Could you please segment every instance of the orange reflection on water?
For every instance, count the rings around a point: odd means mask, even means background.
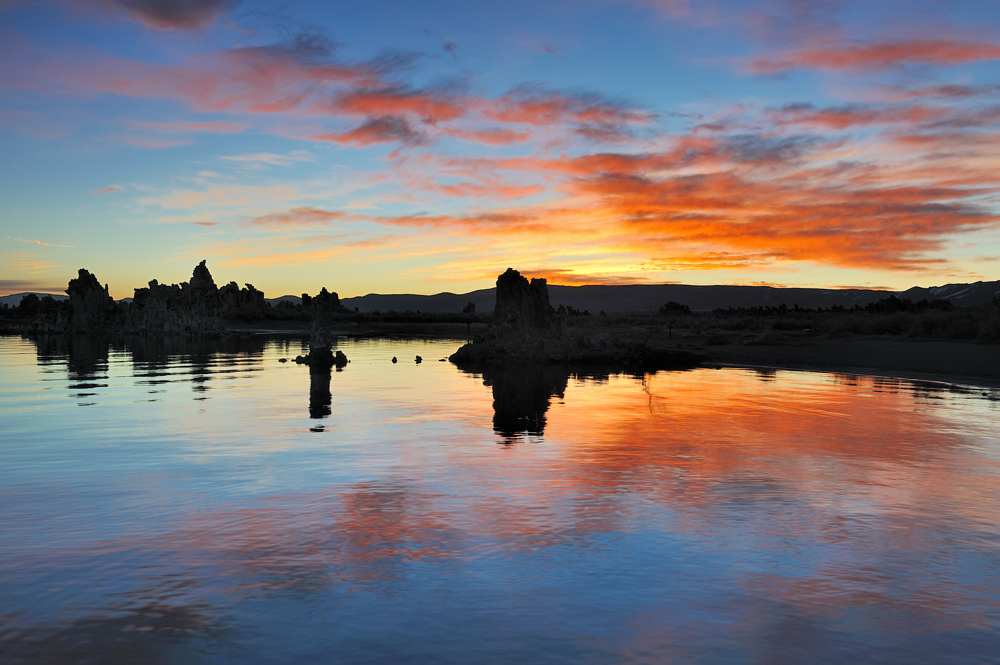
[[[349,618],[352,613],[402,611],[397,599],[452,608],[438,619],[458,623],[466,606],[521,614],[543,634],[572,626],[583,642],[600,643],[604,608],[617,618],[619,661],[700,660],[703,648],[729,640],[753,649],[757,635],[770,636],[757,661],[792,653],[804,639],[822,642],[842,633],[863,644],[865,631],[994,630],[1000,611],[1000,579],[992,563],[1000,520],[996,403],[984,396],[894,380],[817,373],[706,369],[594,380],[549,373],[539,376],[462,374],[446,363],[391,364],[391,355],[408,358],[424,348],[395,342],[344,347],[354,362],[331,379],[331,416],[307,420],[311,379],[305,369],[279,364],[271,346],[252,359],[263,369],[253,381],[216,381],[209,402],[195,404],[185,383],[164,384],[183,400],[142,408],[173,436],[147,448],[129,444],[128,453],[153,456],[149,467],[108,467],[110,474],[137,473],[143,492],[73,522],[73,529],[91,529],[87,538],[73,539],[71,530],[54,534],[43,550],[7,557],[20,572],[93,565],[103,584],[116,585],[121,569],[142,580],[129,597],[136,603],[202,602],[205,588],[238,602],[295,597],[314,616]],[[136,519],[114,532],[102,525],[125,505]],[[130,397],[122,370],[111,357],[110,384]],[[571,598],[556,610],[534,610],[554,598]],[[366,606],[361,591],[393,602]],[[42,497],[66,510],[66,496]],[[319,435],[306,428],[317,421],[329,428]],[[20,502],[27,520],[38,503]],[[163,463],[179,465],[172,476],[159,469]],[[69,475],[78,485],[95,480]]]

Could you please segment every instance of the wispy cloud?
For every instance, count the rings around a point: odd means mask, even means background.
[[[73,246],[58,244],[53,244],[41,241],[40,240],[26,239],[18,237],[13,237],[8,235],[7,238],[14,241],[28,244],[32,244],[42,246],[53,247],[68,248],[72,248]]]
[[[250,126],[247,122],[225,121],[150,121],[130,120],[126,124],[133,129],[170,134],[208,133],[233,134],[244,132]]]
[[[289,166],[296,163],[312,161],[313,157],[307,151],[292,151],[284,154],[270,153],[265,152],[226,156],[220,156],[219,159],[244,165],[248,168],[258,169],[262,168],[266,165],[273,166]]]
[[[211,186],[203,190],[177,190],[166,195],[142,199],[138,202],[143,205],[157,205],[169,209],[230,208],[249,206],[273,205],[278,202],[300,199],[302,195],[296,188],[286,185],[260,186],[233,185],[231,186]]]
[[[28,292],[49,293],[61,294],[65,292],[66,284],[59,285],[49,281],[43,280],[14,280],[0,279],[0,294],[8,295],[12,294]]]
[[[308,227],[318,225],[325,225],[334,220],[346,217],[347,213],[340,211],[329,211],[307,206],[303,206],[258,217],[252,220],[251,224],[261,226],[289,227],[293,226],[302,227]]]
[[[120,142],[132,146],[151,149],[164,149],[186,145],[190,145],[193,142],[185,140],[169,140],[152,137],[126,136],[119,136],[115,138]]]
[[[235,8],[240,4],[240,0],[105,0],[96,6],[121,9],[148,28],[162,30],[187,30],[204,28],[212,24],[223,14]]]
[[[405,118],[394,116],[379,116],[367,120],[359,126],[344,132],[335,133],[315,134],[310,137],[314,140],[349,144],[353,144],[363,147],[378,143],[400,143],[408,145],[418,145],[426,142],[426,135],[412,127]]]
[[[838,71],[876,71],[909,64],[948,66],[972,62],[1000,59],[1000,44],[982,43],[944,39],[906,40],[865,42],[859,41],[836,41],[825,45],[804,47],[753,60],[747,66],[748,71],[757,74],[773,74],[796,69],[812,69]]]
[[[6,252],[4,255],[4,263],[6,268],[19,275],[37,275],[46,273],[53,269],[61,267],[60,265],[51,263],[42,255],[28,253]]]

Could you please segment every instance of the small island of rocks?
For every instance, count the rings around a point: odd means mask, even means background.
[[[698,366],[702,359],[694,353],[650,345],[644,340],[623,340],[610,335],[569,334],[564,324],[565,314],[560,314],[550,304],[546,279],[540,278],[528,279],[512,268],[508,268],[496,281],[496,302],[492,320],[483,333],[475,336],[473,341],[461,347],[449,359],[459,367],[473,367],[482,365],[540,364],[602,365],[628,371],[654,371],[658,369],[684,369]]]

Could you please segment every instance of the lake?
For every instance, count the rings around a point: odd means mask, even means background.
[[[716,368],[632,376],[572,374],[558,367],[467,374],[445,361],[462,340],[340,340],[351,364],[326,376],[287,361],[306,350],[302,339],[261,337],[203,342],[140,340],[113,343],[89,337],[24,339],[6,336],[0,347],[0,661],[18,663],[1000,663],[1000,391],[833,373]]]

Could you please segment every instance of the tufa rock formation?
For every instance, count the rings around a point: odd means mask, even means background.
[[[69,317],[68,324],[71,332],[105,332],[110,330],[116,325],[119,314],[114,299],[110,296],[108,286],[102,286],[95,276],[85,269],[79,269],[77,278],[70,280],[66,291],[69,296]]]
[[[309,364],[311,368],[328,370],[335,365],[339,369],[345,366],[349,361],[343,352],[339,350],[334,354],[332,348],[337,339],[334,327],[337,315],[347,311],[341,306],[338,294],[329,292],[324,287],[315,298],[311,298],[310,305],[312,312],[312,319],[310,341],[310,353],[305,357],[298,357],[295,361]]]
[[[80,269],[77,278],[70,281],[67,290],[69,300],[49,303],[44,299],[34,308],[33,321],[26,327],[29,332],[56,333],[100,333],[154,335],[217,336],[225,332],[223,319],[257,320],[264,318],[270,308],[262,293],[248,283],[242,290],[233,282],[221,289],[217,287],[204,260],[194,268],[190,282],[168,285],[159,284],[157,280],[150,281],[147,287],[135,289],[132,302],[115,302],[109,294],[107,285],[102,286],[96,277],[85,269]]]
[[[462,347],[450,358],[453,362],[496,363],[524,361],[542,362],[561,358],[564,345],[561,320],[549,302],[546,280],[536,278],[529,281],[514,269],[508,268],[506,272],[499,276],[496,283],[496,300],[493,320],[482,335],[477,335],[472,343]]]
[[[644,343],[629,343],[605,337],[596,339],[583,335],[573,337],[566,332],[564,321],[566,314],[560,314],[550,305],[545,278],[528,280],[516,270],[510,268],[497,279],[494,318],[482,335],[477,335],[472,342],[463,346],[449,359],[460,366],[548,363],[595,364],[635,370],[647,370],[696,367],[700,361],[699,357],[687,352],[649,347]]]
[[[203,260],[194,268],[190,282],[184,282],[179,285],[161,285],[155,279],[149,282],[148,287],[135,289],[132,304],[127,305],[123,332],[142,334],[179,334],[192,336],[214,336],[225,332],[224,319],[257,320],[264,318],[269,307],[262,293],[247,283],[242,290],[234,281],[219,289],[205,263]]]

